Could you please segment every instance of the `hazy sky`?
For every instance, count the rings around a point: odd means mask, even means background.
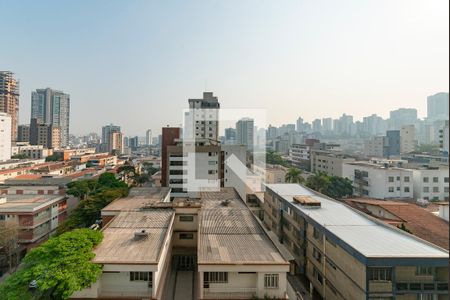
[[[22,123],[29,123],[31,90],[48,86],[71,94],[71,132],[77,134],[100,130],[102,125],[112,122],[121,126],[126,134],[143,135],[148,127],[158,132],[164,124],[178,125],[182,123],[182,109],[187,107],[187,99],[200,97],[205,88],[218,96],[223,108],[266,108],[268,120],[271,124],[293,123],[299,115],[308,121],[318,117],[337,117],[344,112],[358,118],[375,113],[387,118],[389,110],[401,107],[416,107],[421,117],[426,115],[426,96],[448,90],[449,76],[449,0],[415,0],[294,1],[231,0],[213,1],[130,1],[94,0],[60,1],[32,0],[26,1],[0,0],[2,30],[0,42],[0,70],[12,70],[21,81],[20,118]]]

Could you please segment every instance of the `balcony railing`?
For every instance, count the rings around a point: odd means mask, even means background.
[[[204,291],[204,298],[213,299],[250,299],[257,295],[257,289],[255,288],[205,288]]]
[[[409,281],[397,281],[396,284],[396,290],[399,291],[410,291],[414,292],[415,291],[419,292],[424,291],[432,291],[446,293],[448,292],[448,282],[442,281],[425,282]]]

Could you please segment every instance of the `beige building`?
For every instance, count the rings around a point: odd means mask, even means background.
[[[278,165],[265,164],[265,166],[262,166],[255,164],[253,166],[253,173],[260,176],[260,177],[264,183],[272,184],[275,183],[285,183],[285,177],[287,172],[287,168],[282,166]]]
[[[10,132],[11,141],[16,141],[17,137],[17,132],[19,117],[19,81],[14,77],[14,73],[7,71],[0,71],[0,111],[7,114],[11,116],[11,128],[10,126],[11,134]]]
[[[95,283],[88,288],[74,294],[71,298],[80,299],[120,298],[127,299],[253,299],[268,296],[274,299],[286,299],[288,263],[282,256],[274,243],[268,236],[261,223],[255,218],[233,188],[224,188],[217,192],[201,192],[198,199],[177,198],[172,202],[166,201],[165,190],[158,188],[153,191],[148,188],[134,188],[129,199],[118,199],[118,204],[112,203],[102,210],[104,221],[115,214],[103,229],[104,239],[94,250],[95,254],[94,263],[103,265],[103,272]]]
[[[406,153],[410,153],[415,151],[418,144],[417,138],[416,135],[416,130],[414,125],[405,125],[401,127],[400,132],[400,152],[401,154]]]
[[[327,174],[331,176],[336,176],[343,177],[343,167],[344,163],[356,161],[354,158],[344,154],[340,152],[332,151],[320,150],[316,150],[312,149],[311,152],[311,172],[314,173],[322,172]]]
[[[448,299],[448,265],[449,253],[445,250],[376,219],[368,216],[342,203],[324,196],[297,184],[274,184],[267,185],[264,201],[264,221],[267,227],[275,233],[294,256],[296,264],[295,274],[306,277],[314,294],[324,299],[358,300],[363,299],[395,299],[399,300],[414,299]]]

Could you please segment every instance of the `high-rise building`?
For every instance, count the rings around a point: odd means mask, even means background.
[[[447,120],[443,128],[439,130],[439,139],[440,151],[444,153],[442,154],[448,155],[449,153],[449,121]]]
[[[250,118],[241,118],[236,124],[236,143],[239,145],[246,145],[248,151],[253,151],[254,145],[254,120]]]
[[[121,128],[122,127],[111,124],[102,127],[102,151],[106,151],[109,152],[111,147],[109,145],[110,138],[109,137],[111,132],[121,132]],[[128,143],[125,144],[128,146]]]
[[[146,131],[145,144],[148,146],[152,144],[152,131],[153,130],[149,129]]]
[[[38,89],[32,93],[31,102],[31,119],[37,119],[38,123],[41,124],[51,125],[60,128],[61,136],[61,146],[66,148],[69,144],[69,136],[70,114],[70,98],[69,94],[66,94],[61,91],[51,89],[50,87],[45,89]]]
[[[11,119],[11,132],[10,137],[13,143],[17,138],[17,130],[19,114],[19,84],[18,80],[14,78],[14,74],[9,71],[0,71],[0,112],[2,112],[10,115]]]
[[[417,109],[411,108],[401,108],[390,112],[389,127],[389,129],[394,130],[398,130],[404,125],[408,125],[412,124],[416,125],[418,121],[417,116]]]
[[[312,128],[313,132],[320,132],[322,129],[322,123],[320,119],[315,119],[312,123]]]
[[[332,131],[333,129],[333,122],[332,118],[323,118],[322,121],[322,129],[325,131]]]
[[[272,139],[276,137],[277,137],[277,128],[271,125],[270,124],[267,130],[267,139]]]
[[[129,145],[128,145],[131,149],[131,150],[135,151],[139,146],[139,137],[137,136],[133,137],[130,137],[129,140]]]
[[[203,99],[189,99],[189,111],[185,115],[185,124],[183,132],[185,139],[208,139],[217,141],[219,138],[219,114],[220,104],[217,97],[214,96],[212,92],[203,92]]]
[[[53,125],[46,124],[40,123],[38,119],[32,118],[30,126],[30,138],[29,140],[31,145],[41,145],[46,148],[53,149],[61,149],[61,133],[60,128]]]
[[[400,130],[389,130],[386,132],[387,142],[386,156],[390,157],[391,156],[395,156],[400,155]]]
[[[236,143],[236,129],[230,127],[225,129],[225,144],[232,145]]]
[[[304,131],[303,125],[303,121],[305,121],[300,117],[299,117],[296,122],[296,130],[297,132],[301,132]]]
[[[10,159],[11,157],[11,126],[12,120],[11,116],[5,113],[1,112],[0,113],[0,161],[5,161]]]
[[[413,125],[403,125],[400,130],[400,153],[403,154],[410,153],[415,151],[418,144],[416,137],[416,133],[415,126]]]
[[[30,125],[19,125],[18,128],[18,136],[17,141],[20,142],[30,142]]]
[[[362,129],[364,133],[372,135],[379,135],[385,133],[387,129],[387,125],[385,120],[375,114],[370,115],[372,116],[368,116],[363,118]]]
[[[429,121],[444,120],[448,120],[449,118],[449,93],[445,93],[441,92],[443,93],[438,93],[434,95],[427,97],[427,118]]]
[[[168,186],[168,176],[167,171],[169,167],[168,165],[169,163],[168,146],[175,146],[177,141],[180,137],[181,132],[181,128],[175,127],[163,127],[162,129],[161,142],[159,143],[161,146],[161,186],[166,187]]]

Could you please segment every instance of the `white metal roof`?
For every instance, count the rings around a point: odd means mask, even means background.
[[[298,184],[268,184],[267,187],[294,205],[297,209],[328,230],[333,234],[366,257],[436,257],[441,258],[449,256],[448,252],[410,235],[394,228],[389,227],[383,223],[374,221],[344,204],[315,193]],[[321,201],[321,208],[305,208],[293,201],[293,197],[298,195],[308,195],[315,199]]]

